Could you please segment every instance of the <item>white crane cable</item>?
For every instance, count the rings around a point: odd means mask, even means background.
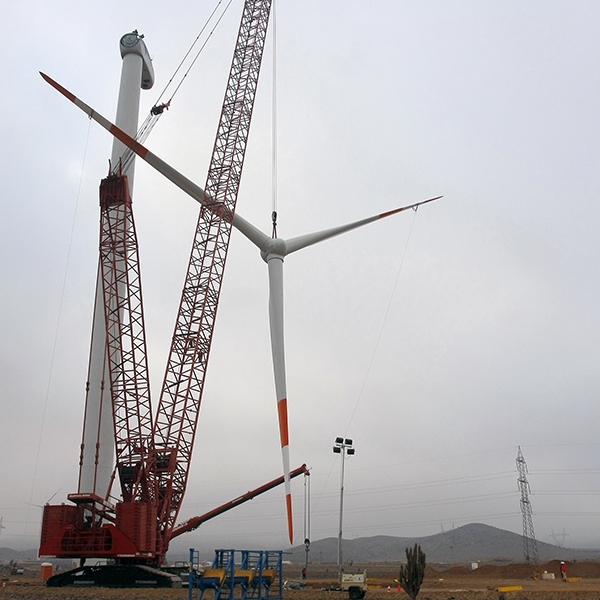
[[[41,420],[40,429],[31,484],[24,529],[22,535],[22,542],[26,536],[30,518],[30,511],[32,506],[38,506],[33,504],[33,499],[37,477],[48,406],[52,384],[59,332],[62,316],[68,275],[72,252],[78,209],[80,201],[87,155],[89,143],[92,119],[89,119],[83,155],[79,180],[73,213],[70,236],[68,245],[66,262],[64,270],[57,317],[56,322],[45,397]],[[48,502],[58,493],[57,491]]]
[[[277,238],[277,198],[278,188],[277,157],[278,153],[277,142],[278,133],[277,128],[277,39],[276,16],[276,4],[273,0],[272,7],[273,38],[272,81],[272,103],[271,126],[272,150],[272,237]]]

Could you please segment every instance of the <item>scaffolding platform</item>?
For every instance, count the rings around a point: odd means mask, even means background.
[[[258,599],[283,600],[283,579],[282,575],[283,551],[245,550],[225,549],[215,550],[215,556],[210,568],[201,569],[199,563],[198,552],[191,548],[190,553],[190,566],[188,592],[188,600],[202,600],[204,593],[208,590],[214,590],[213,600],[235,600]]]

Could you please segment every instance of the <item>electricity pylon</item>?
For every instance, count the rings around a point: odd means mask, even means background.
[[[555,543],[558,547],[564,547],[565,538],[566,538],[568,534],[566,533],[564,527],[562,533],[555,533],[552,528],[550,536],[554,539]]]
[[[529,498],[530,487],[527,478],[527,466],[519,445],[516,461],[519,476],[517,481],[521,497],[520,501],[523,525],[523,545],[525,561],[529,563],[539,564],[539,556],[534,531],[531,505]]]

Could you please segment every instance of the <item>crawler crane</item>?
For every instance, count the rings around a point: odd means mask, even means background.
[[[245,0],[243,12],[200,212],[158,408],[153,419],[151,405],[137,243],[128,178],[120,162],[100,184],[101,211],[99,285],[97,300],[103,305],[105,344],[103,352],[112,410],[116,464],[111,479],[119,478],[121,500],[113,503],[109,490],[104,496],[81,487],[77,493],[67,495],[71,504],[45,505],[39,556],[80,559],[80,569],[50,579],[49,585],[90,585],[109,582],[113,585],[176,586],[177,580],[160,569],[172,538],[284,482],[289,499],[289,478],[308,472],[303,466],[204,515],[177,525],[176,521],[184,498],[223,275],[264,46],[272,0]],[[83,566],[86,559],[108,559],[113,565],[101,569]],[[288,529],[292,540],[291,507],[288,499]],[[287,430],[287,416],[279,425]],[[61,88],[72,101],[76,98]]]

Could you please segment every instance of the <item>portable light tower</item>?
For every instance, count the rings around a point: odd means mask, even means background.
[[[343,568],[342,563],[342,533],[343,511],[344,474],[345,470],[345,459],[346,455],[355,455],[355,450],[352,446],[354,440],[340,437],[335,438],[335,445],[333,448],[333,452],[337,454],[341,454],[341,466],[340,489],[340,506],[339,521],[338,544],[338,579],[341,584],[341,581]]]

